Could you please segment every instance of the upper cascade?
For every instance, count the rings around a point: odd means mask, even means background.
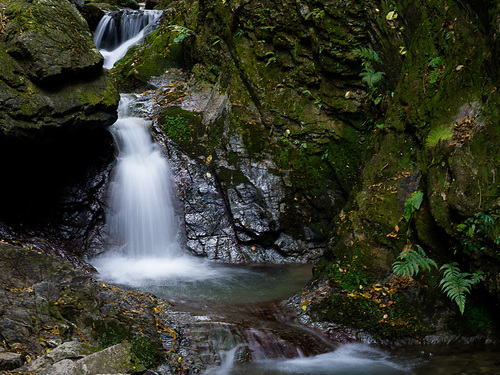
[[[141,10],[137,11],[129,10],[120,10],[122,11],[109,12],[103,16],[96,29],[94,36],[94,41],[104,58],[104,68],[109,69],[113,67],[114,63],[123,57],[129,48],[140,43],[146,35],[155,30],[156,23],[164,12],[160,10]]]

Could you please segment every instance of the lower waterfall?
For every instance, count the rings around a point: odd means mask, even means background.
[[[151,141],[149,133],[149,122],[141,118],[130,116],[128,105],[131,100],[129,96],[122,96],[119,111],[119,118],[111,128],[118,150],[118,157],[113,176],[110,189],[110,207],[108,211],[108,224],[110,228],[110,237],[126,256],[167,256],[171,257],[179,253],[179,246],[176,239],[177,232],[172,201],[170,194],[170,183],[169,168],[160,148]]]

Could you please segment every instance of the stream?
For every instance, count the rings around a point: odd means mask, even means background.
[[[107,218],[111,241],[107,252],[91,261],[103,280],[120,286],[153,294],[167,303],[173,314],[183,314],[183,333],[190,341],[190,350],[197,352],[202,361],[205,374],[317,374],[378,374],[382,375],[403,374],[489,374],[500,373],[500,361],[497,348],[479,347],[441,347],[381,348],[360,343],[334,343],[308,328],[298,325],[280,302],[299,292],[311,278],[311,265],[231,265],[187,256],[178,242],[179,227],[173,213],[168,162],[163,155],[160,146],[152,142],[149,132],[150,122],[134,116],[130,110],[134,97],[123,94],[119,110],[119,119],[111,128],[119,152],[110,187],[110,207]],[[122,14],[120,31],[135,29],[125,37],[113,35],[115,18],[107,14],[96,31],[96,44],[105,57],[105,67],[109,68],[133,45],[139,43],[144,35],[144,30],[162,14],[155,12],[147,13],[146,21],[135,11]]]

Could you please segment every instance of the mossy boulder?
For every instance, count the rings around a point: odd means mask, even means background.
[[[48,1],[40,2],[8,1],[6,5],[4,27],[0,42],[1,46],[0,59],[2,63],[2,71],[0,75],[0,117],[2,121],[1,130],[5,133],[13,133],[22,128],[40,128],[45,126],[80,125],[107,126],[116,119],[116,111],[119,95],[110,79],[102,70],[102,57],[95,47],[86,22],[74,6],[67,1]]]
[[[74,77],[78,74],[86,74],[93,75],[101,69],[103,59],[93,43],[87,24],[75,6],[71,5],[68,1],[52,1],[34,2],[16,1],[8,4],[4,14],[8,21],[2,38],[8,54],[14,58],[21,66],[25,75],[31,80],[42,83],[47,82],[53,82],[64,74],[66,78]]]
[[[107,180],[103,173],[112,153],[111,139],[105,128],[116,120],[119,94],[108,74],[102,70],[103,58],[96,49],[87,24],[73,3],[65,1],[3,1],[0,37],[0,158],[11,183],[2,184],[0,192],[3,208],[0,220],[8,229],[2,228],[2,233],[20,237],[25,236],[24,230],[34,230],[46,239],[66,242],[69,238],[81,238],[68,247],[82,251],[85,246],[80,235],[64,235],[54,230],[59,224],[73,222],[72,228],[81,233],[89,232],[82,228],[98,217],[82,213],[93,211],[90,203],[83,211],[80,198],[89,194],[100,200],[90,191]],[[45,182],[34,191],[28,185],[21,183],[27,175]]]

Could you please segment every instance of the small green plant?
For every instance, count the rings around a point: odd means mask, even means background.
[[[305,16],[305,20],[307,20],[311,17],[313,17],[318,20],[319,19],[323,19],[325,15],[325,10],[323,9],[315,8]]]
[[[167,136],[171,139],[178,142],[186,141],[190,139],[191,133],[190,124],[189,119],[180,115],[165,115],[165,124],[162,126]]]
[[[471,287],[481,281],[484,274],[480,271],[473,274],[460,271],[457,263],[449,263],[443,265],[439,270],[444,272],[440,284],[441,288],[446,295],[454,302],[458,305],[461,314],[463,315],[465,309],[466,295],[470,293]],[[398,257],[400,259],[393,263],[393,272],[399,276],[416,276],[421,269],[431,272],[431,267],[437,268],[435,261],[427,257],[423,249],[416,244],[417,250],[409,249],[404,249]]]
[[[490,248],[497,248],[500,243],[500,236],[496,236],[494,235],[498,219],[498,216],[494,214],[489,214],[480,212],[469,218],[457,226],[457,231],[462,232],[463,234],[462,244],[464,253],[469,253],[487,250]]]
[[[367,68],[366,68],[359,74],[361,78],[362,76],[362,81],[366,83],[370,89],[373,89],[375,85],[376,85],[381,81],[385,74],[384,72],[379,71],[375,71],[371,69]]]
[[[355,55],[361,58],[363,67],[371,67],[373,62],[374,63],[382,63],[382,61],[376,51],[364,47],[360,47],[352,51],[354,55]]]
[[[266,68],[269,64],[276,62],[276,57],[274,52],[270,51],[264,54],[266,55],[264,56],[268,57],[268,60],[266,64],[265,63]]]
[[[436,128],[431,130],[428,134],[425,141],[425,145],[428,147],[434,147],[438,145],[441,140],[447,140],[451,138],[453,134],[453,129],[452,129],[448,127],[446,128]]]
[[[482,280],[483,275],[480,271],[473,274],[464,272],[463,274],[460,270],[457,263],[451,263],[449,264],[445,264],[439,269],[443,271],[443,277],[440,283],[443,292],[446,293],[449,298],[457,304],[462,315],[463,315],[465,309],[466,295],[470,293],[470,288]]]
[[[173,41],[175,43],[180,43],[185,39],[188,37],[195,35],[194,31],[185,27],[178,25],[171,25],[167,27],[173,31],[178,33],[176,37]]]
[[[444,68],[444,60],[445,59],[440,56],[436,56],[438,57],[429,58],[428,65],[428,67],[432,69],[429,74],[429,82],[433,85],[437,84],[441,76],[443,68]]]
[[[362,79],[362,81],[366,83],[371,90],[372,91],[366,95],[375,102],[376,100],[375,106],[383,99],[376,91],[374,87],[380,83],[385,75],[385,73],[381,71],[376,71],[373,64],[378,64],[383,63],[376,51],[363,47],[361,47],[352,51],[354,55],[360,57],[362,61],[363,71],[359,75]]]
[[[405,208],[403,214],[404,219],[408,222],[411,218],[414,212],[418,210],[422,204],[423,198],[424,193],[420,191],[416,191],[408,197],[405,202]]]
[[[437,268],[436,262],[432,259],[428,258],[424,250],[418,245],[416,245],[417,251],[410,248],[404,249],[399,255],[398,260],[393,263],[393,271],[396,275],[401,276],[410,276],[412,277],[418,274],[419,270],[422,269],[429,272],[431,271],[431,266]]]

